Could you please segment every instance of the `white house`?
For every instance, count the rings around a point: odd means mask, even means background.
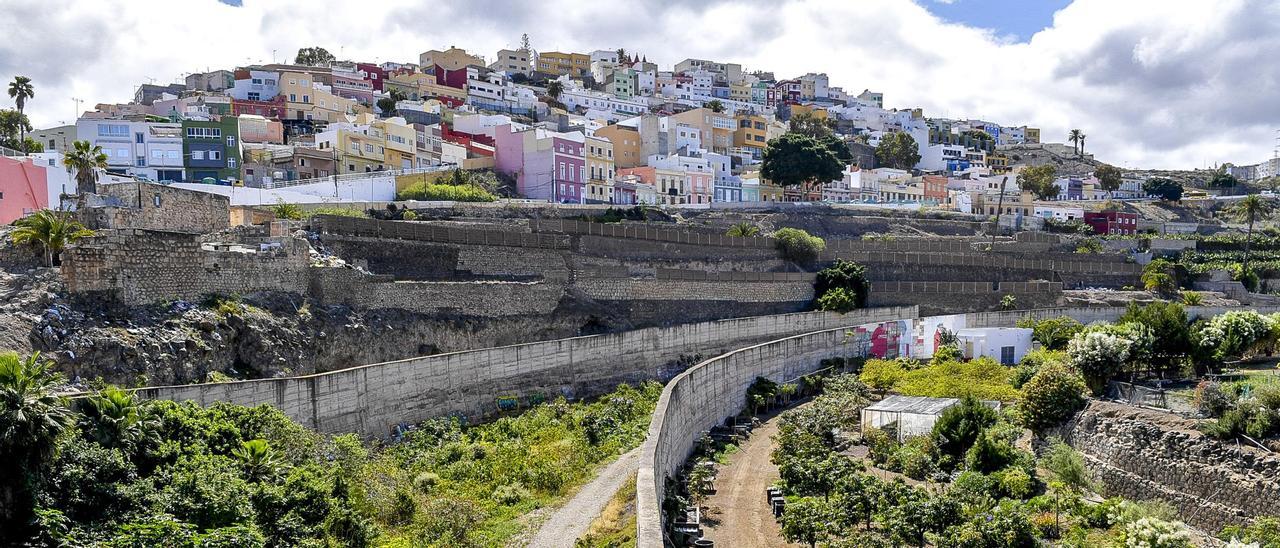
[[[1026,328],[1001,328],[966,328],[957,330],[956,335],[960,341],[963,357],[970,359],[981,357],[990,357],[1005,365],[1013,365],[1020,361],[1032,347],[1032,329]]]
[[[234,86],[225,92],[233,98],[241,100],[264,101],[271,100],[279,94],[279,73],[272,71],[250,70],[250,79],[236,80]]]
[[[95,119],[83,118],[77,121],[77,134],[80,140],[88,140],[92,145],[99,146],[107,157],[109,171],[119,172],[153,181],[184,181],[183,133],[181,123],[136,122],[116,119]]]

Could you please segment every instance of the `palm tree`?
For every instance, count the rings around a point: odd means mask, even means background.
[[[558,80],[554,80],[549,82],[547,86],[547,95],[553,99],[557,100],[563,91],[563,83]]]
[[[114,387],[108,387],[87,400],[83,410],[82,422],[86,431],[100,444],[106,447],[134,447],[152,431],[155,424],[146,408],[138,401],[133,393]]]
[[[21,115],[24,111],[26,100],[34,97],[34,89],[31,83],[31,79],[24,76],[15,76],[14,80],[9,84],[8,91],[8,95],[15,100],[17,110]],[[29,152],[25,136],[25,127],[20,125],[20,137],[19,141],[24,149],[23,152]]]
[[[1073,143],[1073,148],[1079,155],[1079,147],[1082,140],[1083,134],[1081,130],[1077,129],[1072,129],[1069,133],[1068,140]]]
[[[1243,263],[1241,271],[1241,275],[1249,273],[1249,264],[1251,249],[1252,234],[1255,221],[1269,216],[1275,208],[1274,203],[1256,194],[1250,194],[1229,208],[1228,213],[1238,219],[1247,221],[1247,231]]]
[[[717,99],[712,100],[707,102],[704,106],[708,108],[715,113],[719,113],[724,112],[725,108],[723,103]]]
[[[240,460],[245,469],[246,475],[254,481],[260,481],[274,477],[280,471],[281,463],[278,454],[272,449],[267,441],[261,438],[242,442],[240,447],[233,450],[233,455]]]
[[[1085,145],[1086,135],[1082,133],[1079,136],[1079,150],[1078,155],[1082,157],[1085,152]]]
[[[627,54],[625,48],[617,48],[616,52],[618,59],[618,64],[627,64],[629,60],[628,61]]]
[[[58,437],[72,424],[72,415],[65,398],[53,393],[62,380],[60,375],[51,370],[51,362],[42,360],[38,352],[23,360],[15,353],[0,354],[0,460],[11,469],[0,477],[0,501],[6,501],[0,507],[0,540],[24,529],[34,507],[34,487],[39,478],[44,465],[52,458]]]
[[[39,244],[44,252],[47,267],[55,266],[58,256],[67,244],[72,243],[81,238],[95,234],[70,216],[68,212],[43,209],[33,215],[19,219],[13,223],[18,228],[12,232],[12,241],[16,244]]]
[[[754,237],[760,235],[760,228],[756,225],[749,222],[740,222],[733,225],[727,230],[726,235],[732,237]]]
[[[100,147],[93,145],[88,141],[74,141],[73,150],[66,154],[64,158],[64,163],[68,171],[75,171],[75,176],[77,183],[77,194],[96,193],[97,170],[107,170],[107,157]]]

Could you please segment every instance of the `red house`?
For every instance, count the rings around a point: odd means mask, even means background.
[[[238,116],[248,114],[261,116],[271,119],[280,119],[286,113],[285,96],[279,93],[275,98],[265,101],[257,101],[236,99],[232,98],[232,114]]]
[[[45,167],[36,165],[29,159],[0,157],[0,224],[8,224],[31,213],[49,207],[49,192]]]
[[[1126,235],[1137,234],[1137,215],[1133,213],[1126,213],[1115,211],[1105,211],[1103,212],[1085,212],[1083,220],[1086,224],[1090,225],[1097,234],[1104,235]]]

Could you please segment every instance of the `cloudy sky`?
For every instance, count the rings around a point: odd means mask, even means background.
[[[820,71],[830,74],[831,82],[855,93],[867,88],[884,92],[888,107],[924,107],[927,116],[968,117],[1042,128],[1045,140],[1062,141],[1071,127],[1087,133],[1087,147],[1102,160],[1128,167],[1195,168],[1222,162],[1251,163],[1271,157],[1280,123],[1280,0],[793,0],[363,0],[0,0],[0,80],[20,73],[33,78],[37,93],[26,109],[38,128],[74,119],[76,97],[88,108],[96,102],[127,101],[140,82],[171,82],[188,72],[291,58],[299,47],[322,45],[343,59],[416,61],[418,52],[455,45],[491,59],[498,48],[518,46],[521,33],[528,33],[536,50],[584,51],[621,48],[642,53],[665,69],[688,56],[738,63],[785,77]]]

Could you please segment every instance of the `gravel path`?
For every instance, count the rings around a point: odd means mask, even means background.
[[[770,460],[773,447],[772,437],[778,432],[778,419],[775,415],[756,428],[739,450],[729,457],[729,464],[719,467],[714,484],[716,492],[706,499],[707,518],[704,522],[704,536],[714,541],[716,547],[749,548],[768,548],[801,546],[787,543],[782,537],[779,526],[765,498],[765,488],[780,478],[777,468]],[[706,524],[708,520],[719,521],[713,526]]]
[[[572,548],[576,540],[586,532],[594,518],[599,515],[613,496],[638,470],[639,447],[624,454],[601,470],[595,479],[585,485],[564,505],[554,512],[543,524],[528,546],[530,548]]]

